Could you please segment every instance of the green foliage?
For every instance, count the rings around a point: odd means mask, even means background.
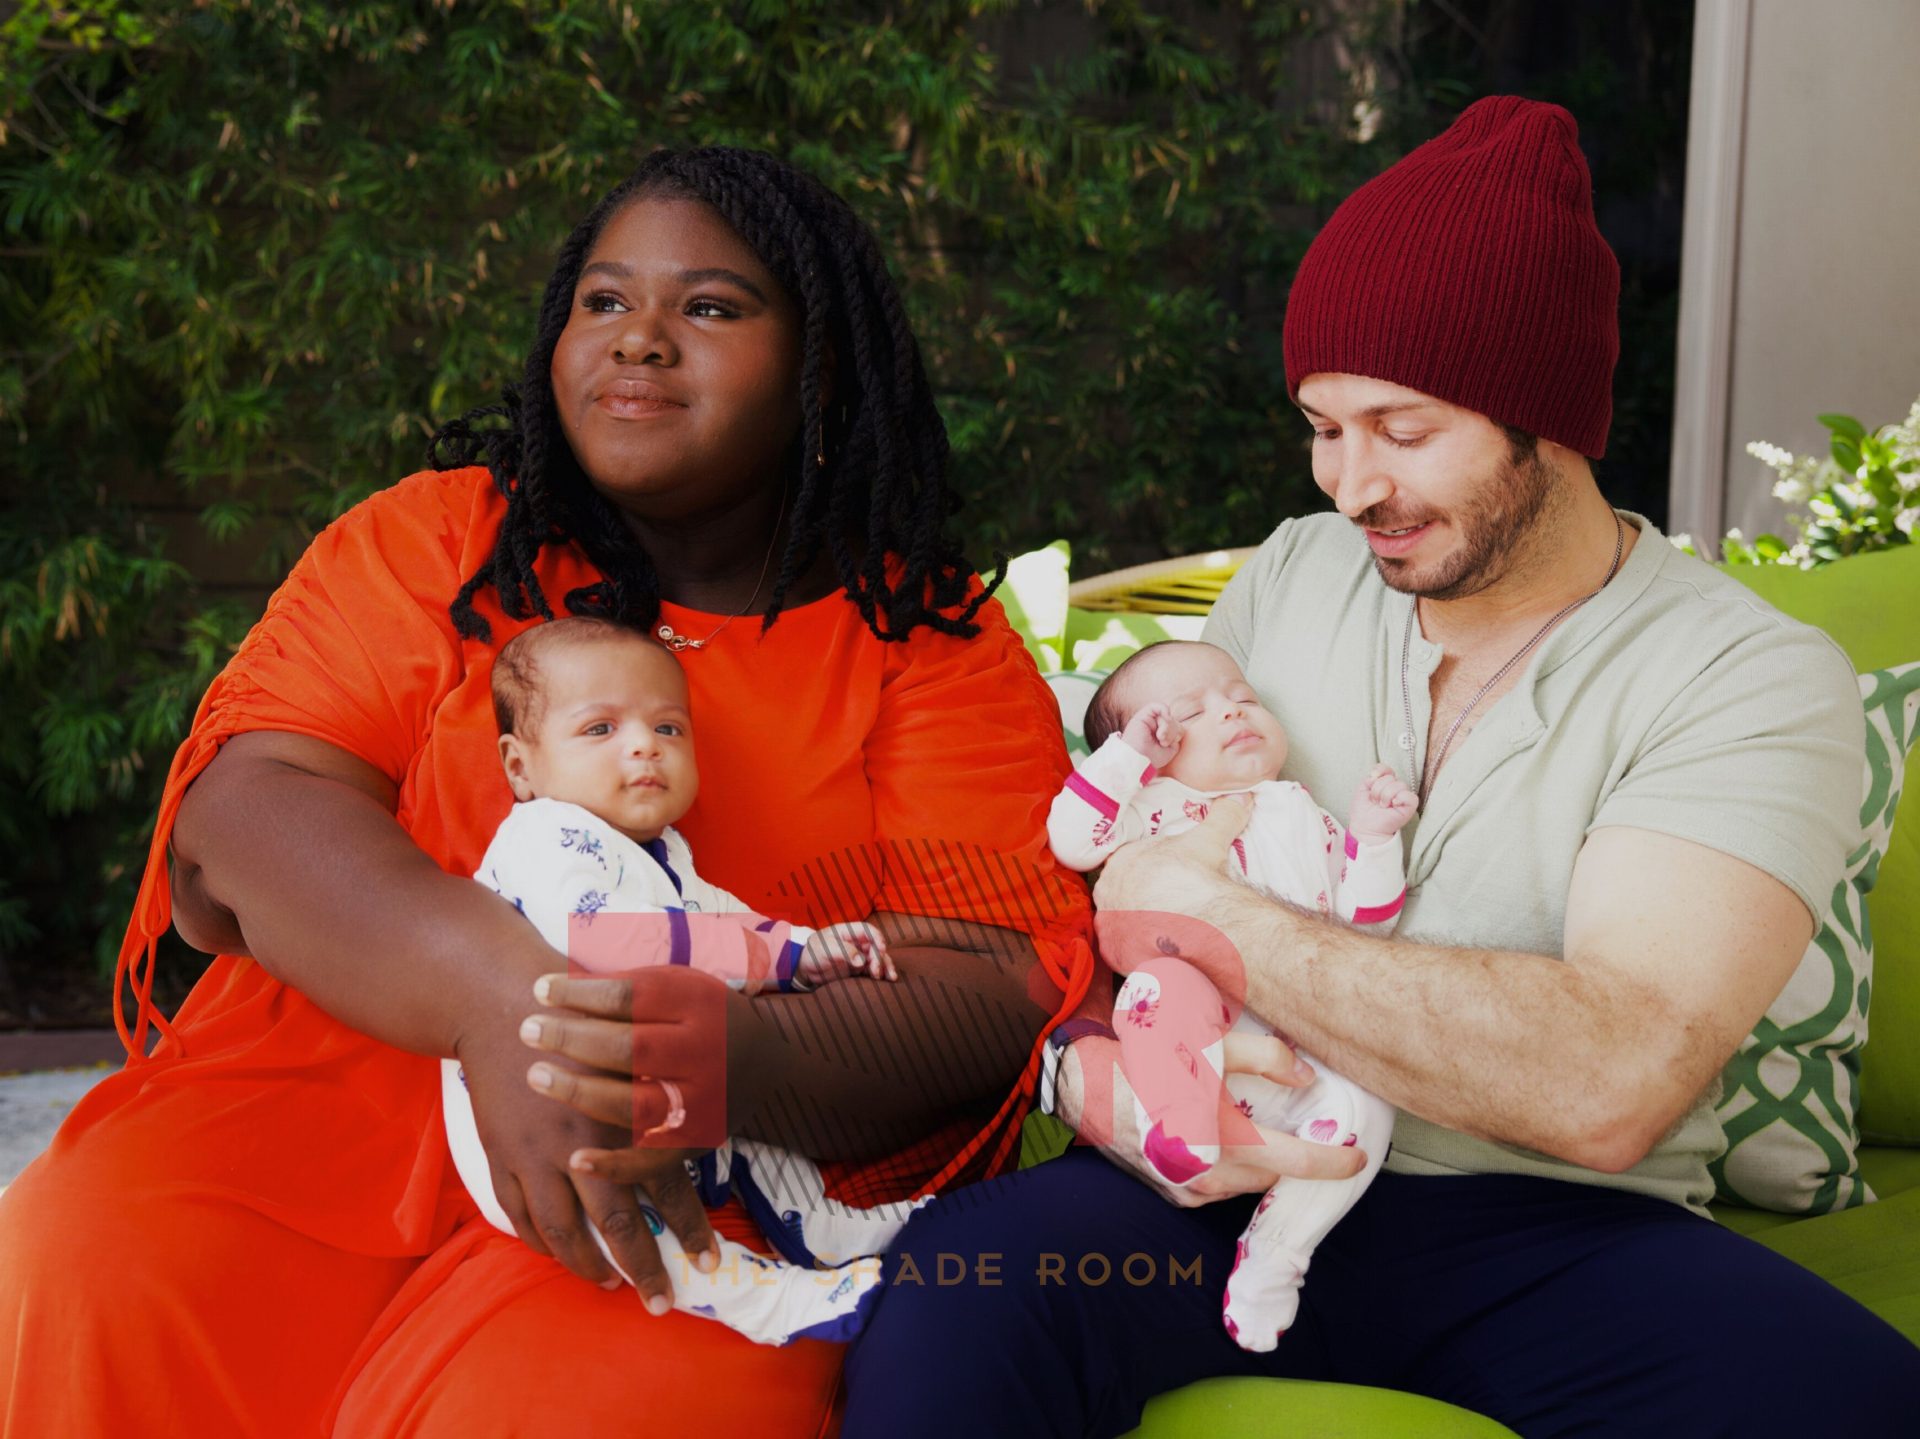
[[[978,559],[1069,536],[1086,571],[1258,539],[1278,517],[1314,507],[1302,425],[1283,395],[1279,324],[1287,283],[1310,234],[1334,202],[1417,138],[1389,88],[1366,99],[1368,143],[1348,132],[1360,56],[1412,1],[936,0],[921,4],[682,0],[23,0],[0,17],[0,425],[10,443],[0,529],[0,673],[16,719],[0,740],[0,843],[23,860],[0,875],[0,956],[63,965],[116,947],[162,772],[198,695],[270,588],[321,525],[418,466],[433,425],[491,397],[517,372],[552,253],[568,228],[652,146],[724,142],[769,148],[816,172],[869,220],[893,258],[952,433],[963,533]]]
[[[1825,413],[1817,418],[1831,433],[1828,456],[1799,456],[1763,441],[1749,444],[1746,450],[1777,473],[1773,496],[1791,504],[1806,504],[1808,511],[1787,516],[1799,535],[1793,543],[1768,533],[1749,541],[1737,530],[1730,531],[1721,544],[1726,562],[1737,564],[1778,563],[1809,569],[1858,553],[1910,544],[1920,513],[1920,399],[1916,401],[1905,420],[1869,433],[1856,417]]]
[[[131,903],[159,778],[200,694],[243,633],[250,616],[246,607],[196,599],[181,566],[163,555],[155,535],[108,503],[104,490],[73,475],[27,471],[21,492],[0,515],[0,688],[8,695],[12,721],[0,733],[0,848],[9,858],[0,875],[0,954],[47,948],[57,957],[109,963]]]
[[[0,948],[55,963],[116,946],[162,772],[198,696],[272,583],[321,524],[415,467],[434,423],[491,398],[516,373],[552,252],[570,225],[651,146],[722,142],[773,148],[818,173],[871,222],[895,259],[952,430],[967,541],[980,556],[1071,534],[1094,567],[1253,537],[1309,495],[1300,428],[1279,385],[1279,300],[1321,207],[1391,158],[1315,122],[1289,79],[1288,52],[1322,23],[1311,7],[940,3],[910,6],[499,0],[200,0],[193,5],[27,0],[0,23],[0,420],[15,448],[0,525],[0,662],[17,720],[0,740],[0,840],[24,860],[0,878]]]

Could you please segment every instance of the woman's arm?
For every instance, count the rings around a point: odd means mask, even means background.
[[[693,1119],[687,1142],[705,1143],[720,1136],[697,1130],[702,1116],[713,1116],[718,1129],[778,1144],[817,1159],[860,1159],[897,1151],[969,1107],[1000,1098],[1053,1010],[1032,988],[1037,959],[1026,935],[989,926],[876,914],[901,972],[896,984],[848,979],[803,995],[727,993],[682,969],[603,979],[552,978],[543,991],[554,1011],[539,1017],[534,1047],[607,1071],[674,1080]],[[663,1109],[655,1085],[535,1066],[532,1078],[549,1094],[609,1123],[645,1125]],[[623,1163],[598,1155],[603,1173],[640,1183],[657,1168],[657,1150],[628,1150]],[[929,944],[936,931],[946,944]]]
[[[482,886],[446,873],[412,841],[393,818],[394,788],[368,763],[323,741],[271,731],[232,737],[185,794],[173,836],[175,898],[187,898],[181,933],[188,939],[238,937],[242,953],[355,1029],[410,1052],[449,1057],[486,1015],[523,1014],[532,978],[552,966],[547,947],[511,907]]]
[[[619,1142],[623,1137],[528,1092],[519,1027],[530,1008],[532,979],[555,968],[558,957],[510,904],[478,883],[445,873],[395,822],[391,781],[367,762],[323,740],[260,730],[232,737],[185,794],[172,837],[190,942],[233,935],[263,968],[354,1029],[413,1053],[457,1057],[464,1067],[500,1199],[524,1241],[598,1283],[616,1278],[581,1223],[583,1206],[632,1275],[656,1276],[659,1259],[631,1192],[567,1171],[566,1156],[580,1146]],[[691,1190],[670,1187],[654,1198],[690,1251],[712,1245],[706,1218]]]

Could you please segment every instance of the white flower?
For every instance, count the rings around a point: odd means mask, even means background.
[[[1668,535],[1669,542],[1676,548],[1687,553],[1696,553],[1696,547],[1690,534],[1682,532]]]
[[[1791,452],[1781,447],[1762,441],[1750,442],[1746,447],[1748,453],[1773,469],[1783,472],[1794,463],[1795,458]]]
[[[1803,503],[1811,497],[1811,488],[1806,481],[1796,478],[1785,478],[1775,483],[1771,491],[1775,498],[1790,504]]]
[[[1912,535],[1917,521],[1920,521],[1920,508],[1907,508],[1898,512],[1894,519],[1894,526],[1904,534]]]
[[[1833,492],[1838,498],[1857,510],[1868,506],[1870,502],[1866,493],[1857,486],[1844,483],[1836,483],[1833,487]]]

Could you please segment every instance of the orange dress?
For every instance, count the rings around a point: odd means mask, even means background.
[[[841,1349],[812,1341],[769,1350],[705,1319],[647,1315],[632,1294],[601,1291],[481,1221],[452,1169],[440,1121],[438,1064],[349,1030],[245,957],[219,956],[170,1024],[149,1003],[153,941],[171,923],[165,846],[183,791],[231,734],[263,729],[309,734],[363,757],[398,785],[398,822],[449,872],[470,874],[512,801],[497,759],[489,693],[491,656],[520,629],[484,590],[477,606],[494,627],[490,644],[457,637],[446,608],[491,548],[505,508],[484,469],[418,474],[357,507],[317,538],[206,697],[172,767],[120,969],[139,1003],[129,1053],[154,1052],[99,1083],[0,1203],[0,1324],[4,1435],[346,1436],[613,1432],[683,1423],[726,1433],[813,1435],[828,1426]],[[993,923],[1027,931],[1041,957],[1036,985],[1059,1019],[1072,1012],[1092,979],[1088,897],[1047,855],[1044,815],[1068,768],[1051,697],[996,603],[985,606],[973,641],[919,631],[906,644],[881,644],[839,595],[788,612],[764,638],[755,620],[736,621],[688,662],[702,797],[681,826],[706,874],[771,915],[814,924],[884,909]],[[979,1177],[1009,1164],[1033,1087],[1034,1060],[1002,1103],[880,1164],[832,1167],[836,1193],[870,1203]],[[539,573],[551,604],[597,576],[571,546],[544,553]],[[718,621],[668,605],[664,619],[697,634]],[[744,1216],[721,1214],[727,1233],[751,1240]]]

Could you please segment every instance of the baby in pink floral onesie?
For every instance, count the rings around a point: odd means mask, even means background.
[[[1108,677],[1090,703],[1085,730],[1092,751],[1053,802],[1048,830],[1056,857],[1078,871],[1095,869],[1124,844],[1191,829],[1222,794],[1250,795],[1252,816],[1232,847],[1232,867],[1246,882],[1288,902],[1382,933],[1393,927],[1406,897],[1400,831],[1418,808],[1415,792],[1386,765],[1379,765],[1358,785],[1345,827],[1315,803],[1302,785],[1279,779],[1288,751],[1287,737],[1229,655],[1209,643],[1167,642],[1142,649]],[[1240,1240],[1224,1301],[1225,1325],[1244,1349],[1270,1350],[1295,1316],[1300,1285],[1314,1248],[1371,1182],[1387,1152],[1393,1121],[1392,1106],[1306,1056],[1317,1075],[1304,1089],[1281,1086],[1260,1076],[1235,1073],[1223,1081],[1249,1128],[1230,1142],[1258,1142],[1251,1124],[1287,1131],[1314,1142],[1362,1146],[1368,1163],[1346,1181],[1286,1179],[1263,1198]],[[1114,1012],[1124,1072],[1135,1095],[1145,1157],[1170,1183],[1188,1184],[1220,1158],[1224,1036],[1229,1028],[1274,1033],[1244,1011],[1236,1017],[1213,984],[1192,964],[1162,956],[1136,967],[1120,990]]]

